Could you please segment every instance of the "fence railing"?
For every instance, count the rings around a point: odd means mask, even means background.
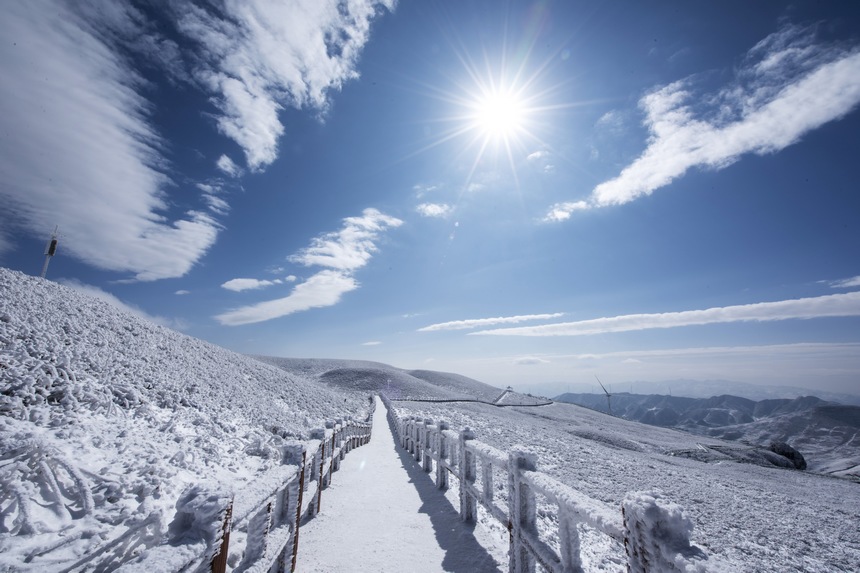
[[[178,504],[174,522],[188,523],[203,516],[210,516],[205,525],[199,528],[198,535],[188,535],[187,527],[172,537],[170,528],[161,543],[147,550],[140,559],[128,563],[119,569],[125,573],[171,571],[226,573],[264,572],[281,573],[295,570],[301,524],[304,519],[320,512],[322,505],[322,492],[330,485],[333,473],[339,469],[341,460],[353,449],[369,443],[372,429],[374,401],[367,421],[337,420],[327,422],[326,427],[312,431],[310,441],[293,443],[285,446],[283,463],[233,495],[220,491],[193,488],[185,494]]]
[[[578,524],[582,524],[614,540],[624,548],[628,572],[635,573],[683,571],[688,572],[704,572],[707,556],[690,542],[692,523],[679,506],[667,500],[658,492],[628,494],[618,509],[580,492],[537,470],[537,460],[535,454],[517,450],[507,453],[479,441],[469,427],[457,432],[450,429],[447,423],[413,417],[400,417],[384,394],[382,399],[388,409],[388,417],[400,446],[410,453],[427,473],[435,472],[435,483],[439,489],[449,488],[449,474],[455,476],[459,483],[460,518],[469,522],[476,521],[478,504],[509,529],[510,535],[509,568],[511,573],[534,573],[537,563],[549,573],[571,573],[583,571]],[[537,494],[556,508],[558,549],[542,538],[537,525]],[[500,474],[507,477],[507,501],[500,500],[493,478]]]

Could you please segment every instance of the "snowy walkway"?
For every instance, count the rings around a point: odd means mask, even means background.
[[[377,397],[371,443],[352,451],[342,462],[340,470],[333,475],[333,484],[322,493],[321,513],[300,528],[297,572],[354,573],[406,572],[421,573],[449,572],[462,573],[499,572],[499,566],[472,534],[473,527],[460,521],[457,512],[433,483],[429,475],[423,472],[411,458],[396,447],[387,419],[387,409]]]

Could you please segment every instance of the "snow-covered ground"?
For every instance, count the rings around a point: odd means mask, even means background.
[[[743,458],[766,464],[751,448],[733,456],[723,454],[728,449],[744,448],[738,444],[617,419],[585,408],[561,403],[535,408],[499,408],[480,404],[393,402],[398,414],[447,421],[452,428],[472,427],[479,440],[506,451],[520,444],[538,454],[538,469],[595,499],[619,508],[627,492],[658,489],[670,500],[683,506],[694,522],[693,542],[729,571],[823,572],[860,571],[860,487],[848,481],[799,471],[739,462]],[[555,516],[547,514],[544,521],[552,522]]]
[[[54,283],[0,268],[0,571],[63,570],[105,548],[116,547],[98,556],[106,570],[134,557],[111,543],[131,528],[150,525],[155,536],[172,520],[184,492],[195,486],[237,492],[280,465],[288,440],[305,440],[328,419],[366,416],[370,392],[381,391],[394,398],[497,400],[504,390],[456,375],[399,369],[377,363],[330,360],[265,360],[240,355],[139,319],[100,301]],[[450,422],[452,428],[472,427],[480,440],[506,451],[518,443],[538,452],[538,468],[600,501],[617,506],[628,491],[662,489],[669,499],[685,507],[695,525],[693,542],[735,571],[860,571],[860,491],[857,483],[739,461],[767,462],[756,450],[726,452],[736,444],[620,420],[571,405],[504,407],[468,402],[441,403],[397,401],[397,411]],[[329,502],[340,488],[348,495],[349,473],[335,477]],[[504,547],[506,531],[484,515],[483,529],[498,534]],[[610,559],[598,570],[615,571],[621,565]],[[589,559],[596,564],[600,547],[588,548]],[[552,522],[552,513],[542,513],[543,521]],[[504,400],[528,400],[510,395]]]
[[[211,483],[235,491],[282,461],[281,449],[287,439],[307,439],[310,429],[322,427],[326,420],[350,416],[363,419],[368,411],[367,395],[337,393],[313,381],[129,315],[108,304],[51,282],[0,268],[0,506],[0,569],[52,570],[91,554],[138,522],[154,518],[169,523],[181,493],[190,485]]]

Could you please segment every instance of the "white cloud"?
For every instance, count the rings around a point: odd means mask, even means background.
[[[260,322],[315,308],[333,306],[339,302],[342,295],[358,288],[359,284],[352,274],[367,264],[373,254],[378,250],[375,243],[383,230],[400,226],[403,222],[373,209],[365,209],[360,217],[345,218],[341,231],[326,234],[313,240],[311,246],[290,257],[290,261],[309,266],[319,266],[328,268],[310,277],[307,281],[294,287],[289,296],[236,309],[216,316],[216,320],[226,325],[239,325]],[[250,285],[267,286],[261,283],[280,283],[280,278],[273,281],[261,281],[254,279],[235,279],[221,285],[227,288],[228,283],[235,290],[259,287]],[[295,281],[296,277],[291,275],[286,278],[287,282]]]
[[[477,319],[460,320],[434,324],[418,329],[419,332],[439,331],[448,330],[462,330],[490,326],[498,324],[508,324],[536,320],[547,320],[563,316],[564,313],[552,313],[550,314],[539,314]]]
[[[323,270],[309,278],[306,282],[296,286],[288,297],[267,301],[226,312],[215,317],[221,324],[233,326],[260,322],[315,308],[333,306],[339,302],[342,295],[358,288],[358,282],[352,277],[342,272],[331,270]]]
[[[212,216],[198,209],[171,215],[165,191],[169,182],[162,170],[161,140],[150,124],[150,104],[138,93],[144,82],[97,32],[113,37],[97,23],[75,14],[76,2],[9,2],[0,19],[0,35],[4,40],[0,52],[0,128],[5,136],[0,141],[0,170],[5,178],[0,193],[4,206],[0,221],[5,228],[16,227],[39,238],[59,224],[63,251],[93,266],[112,271],[131,272],[137,280],[145,281],[185,275],[214,243],[220,227]],[[131,34],[137,26],[133,7],[107,2],[99,12],[115,28]]]
[[[576,336],[653,329],[736,322],[764,321],[860,316],[860,292],[798,299],[677,312],[626,315],[563,323],[535,326],[487,330],[470,333],[477,335],[540,336]]]
[[[560,222],[569,219],[574,212],[591,209],[591,204],[583,200],[574,202],[566,202],[558,203],[552,206],[544,218],[544,221],[549,222]]]
[[[295,282],[297,279],[298,278],[294,275],[287,275],[284,280],[288,282]]]
[[[344,219],[344,226],[340,231],[329,233],[313,240],[311,246],[290,257],[289,261],[307,266],[320,266],[350,272],[365,266],[377,249],[375,242],[381,232],[389,228],[395,228],[403,224],[401,220],[383,214],[375,209],[365,209],[361,217],[352,217]]]
[[[98,287],[86,284],[74,279],[59,279],[58,283],[103,301],[123,311],[138,317],[160,325],[175,329],[183,329],[186,325],[180,320],[151,315],[147,313],[139,307],[122,301],[114,295]]]
[[[236,292],[242,292],[240,291],[261,289],[271,285],[280,284],[284,282],[279,279],[271,280],[262,280],[250,278],[238,278],[227,281],[221,285],[222,288]]]
[[[232,177],[236,177],[241,175],[242,171],[230,157],[223,153],[216,162],[217,168],[226,174]]]
[[[537,357],[531,356],[526,357],[520,357],[515,359],[514,362],[515,365],[524,365],[528,366],[533,365],[546,364],[550,361]]]
[[[439,218],[444,218],[450,215],[454,208],[447,204],[423,203],[416,206],[416,211],[424,217]]]
[[[180,32],[201,46],[194,77],[214,95],[214,102],[221,114],[217,121],[220,131],[240,145],[252,170],[258,170],[273,162],[277,155],[277,142],[285,130],[277,115],[284,106],[325,110],[328,104],[328,91],[340,89],[345,82],[358,77],[356,67],[360,52],[369,37],[371,23],[383,7],[393,11],[395,0],[357,0],[338,2],[332,0],[280,2],[261,0],[220,2],[218,11],[202,8],[190,3],[174,4]]]
[[[815,44],[811,31],[788,27],[766,38],[752,49],[738,71],[735,82],[712,94],[697,93],[695,79],[682,80],[653,91],[640,100],[640,106],[646,115],[645,124],[651,133],[646,150],[616,177],[599,185],[592,191],[587,204],[597,207],[627,203],[667,185],[694,167],[722,169],[749,153],[761,155],[777,152],[797,142],[807,133],[827,123],[844,117],[860,104],[860,50]],[[565,220],[579,202],[554,205],[549,220]]]
[[[534,168],[546,174],[549,174],[555,172],[555,166],[552,161],[552,156],[548,150],[538,150],[528,155],[526,159]]]
[[[837,281],[833,281],[830,285],[832,288],[849,288],[860,287],[860,276],[856,276],[854,277]]]
[[[379,341],[369,341],[361,344],[363,346],[377,346],[383,344]]]
[[[190,294],[190,291],[188,290],[181,289],[174,292],[175,295],[186,295]]]

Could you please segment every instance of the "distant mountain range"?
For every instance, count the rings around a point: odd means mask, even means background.
[[[803,455],[810,470],[860,481],[860,406],[848,405],[826,401],[814,396],[803,396],[791,399],[769,399],[757,401],[727,394],[708,398],[693,398],[652,394],[613,393],[611,397],[611,409],[614,416],[655,426],[669,427],[700,435],[737,441],[766,447],[775,441],[789,444]],[[556,396],[556,400],[575,404],[608,413],[608,403],[606,394],[586,393],[566,393]]]

